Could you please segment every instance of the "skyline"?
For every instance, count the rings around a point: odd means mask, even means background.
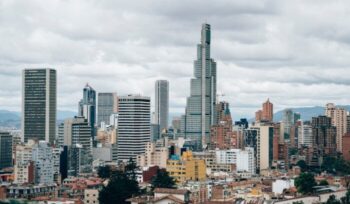
[[[152,110],[154,110],[154,82],[158,79],[169,79],[170,93],[170,114],[178,116],[184,113],[186,101],[190,88],[189,80],[192,76],[193,65],[200,26],[205,21],[212,25],[212,55],[218,65],[218,92],[227,95],[219,99],[229,102],[233,118],[237,121],[240,117],[253,118],[255,112],[268,97],[274,105],[276,111],[289,107],[312,106],[323,106],[329,102],[341,105],[350,104],[348,93],[350,77],[347,73],[350,62],[347,38],[349,31],[343,19],[348,16],[349,5],[323,1],[316,4],[309,2],[298,3],[265,1],[229,2],[222,1],[211,7],[206,3],[202,5],[191,2],[187,5],[181,5],[181,2],[168,2],[134,6],[127,3],[120,5],[110,2],[57,2],[51,7],[47,3],[33,2],[15,2],[5,1],[0,4],[0,9],[4,11],[0,16],[0,37],[4,40],[0,49],[0,80],[5,81],[7,85],[0,88],[0,108],[19,112],[21,108],[21,71],[26,67],[34,68],[49,67],[57,70],[58,90],[58,109],[77,111],[77,104],[82,96],[82,90],[87,82],[98,92],[115,92],[119,95],[135,94],[139,93],[152,98]],[[55,16],[60,13],[67,13],[62,21]],[[22,17],[14,19],[19,11]],[[115,19],[105,22],[105,18]],[[318,11],[327,9],[327,13]]]

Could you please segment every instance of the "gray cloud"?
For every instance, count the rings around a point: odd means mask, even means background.
[[[287,107],[322,105],[328,102],[334,102],[338,104],[350,104],[348,91],[350,87],[350,47],[350,30],[346,21],[349,17],[350,3],[343,1],[314,0],[310,1],[235,0],[205,1],[200,0],[184,1],[152,1],[132,2],[105,0],[49,1],[1,0],[0,5],[0,81],[4,82],[0,89],[0,107],[12,110],[21,110],[21,69],[28,67],[53,67],[58,70],[59,96],[58,104],[60,109],[75,110],[82,93],[82,89],[87,82],[98,91],[112,91],[122,95],[130,93],[138,93],[154,97],[154,81],[158,79],[168,79],[170,83],[171,110],[175,115],[184,113],[186,98],[189,94],[190,79],[193,75],[193,61],[196,56],[196,45],[199,41],[201,24],[206,21],[212,25],[212,55],[218,64],[218,92],[226,94],[222,99],[231,102],[233,117],[237,119],[242,116],[251,117],[268,96],[278,110]]]

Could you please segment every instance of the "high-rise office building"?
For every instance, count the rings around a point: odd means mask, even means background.
[[[60,159],[64,163],[60,162],[65,166],[60,169],[61,173],[64,177],[69,176],[77,176],[81,173],[91,173],[92,169],[92,136],[91,125],[85,117],[81,116],[75,116],[77,117],[67,119],[59,125],[58,130],[58,140],[57,144],[64,149],[63,154]]]
[[[25,143],[30,139],[44,140],[48,142],[53,143],[56,133],[56,116],[57,106],[56,102],[57,98],[56,75],[56,70],[52,69],[24,69],[23,72],[22,105],[22,130],[24,141]]]
[[[316,117],[312,117],[312,125],[313,143],[313,147],[318,149],[319,155],[317,156],[327,156],[325,155],[335,156],[336,154],[336,139],[337,134],[336,131],[336,127],[332,125],[332,122],[330,117],[324,116],[320,116]]]
[[[84,148],[82,145],[78,144],[70,146],[67,147],[67,175],[76,177],[82,174],[92,173],[92,158],[90,153],[88,149]]]
[[[155,120],[156,124],[159,124],[159,132],[160,134],[163,130],[168,128],[169,107],[169,82],[166,80],[157,80],[155,84]]]
[[[289,142],[290,142],[290,139],[291,129],[294,124],[294,114],[292,110],[293,109],[287,109],[283,110],[283,117],[281,127],[281,137],[282,143]]]
[[[203,24],[201,32],[201,43],[197,45],[197,58],[194,62],[194,77],[191,81],[191,86],[190,97],[187,98],[187,103],[186,110],[185,119],[184,135],[187,139],[191,139],[194,150],[200,150],[206,147],[209,142],[210,128],[212,125],[216,123],[215,109],[216,105],[216,62],[211,58],[210,53],[211,33],[210,24]]]
[[[88,84],[87,83],[85,87],[83,90],[83,98],[79,103],[79,108],[78,115],[81,116],[85,117],[90,125],[92,134],[92,140],[96,133],[95,129],[96,121],[96,91]]]
[[[256,154],[256,167],[258,172],[269,169],[271,167],[273,159],[273,144],[274,132],[274,128],[273,126],[257,124],[255,125],[250,127],[246,130],[245,131],[246,136],[246,140],[245,142],[247,147],[253,147]]]
[[[150,103],[150,98],[141,96],[130,95],[118,97],[118,107],[119,111],[118,126],[117,151],[118,161],[126,161],[130,159],[136,159],[136,156],[145,152],[145,145],[151,141],[151,131],[150,124],[151,126]]]
[[[312,126],[304,123],[305,122],[301,121],[301,124],[298,128],[298,146],[299,148],[304,146],[308,147],[312,147],[313,143],[312,128]]]
[[[12,160],[12,135],[8,132],[0,132],[0,169],[1,169],[14,166],[13,165]]]
[[[110,125],[110,118],[112,114],[117,112],[117,97],[116,93],[98,93],[98,97],[97,114],[97,124],[100,128],[103,121],[105,125]]]
[[[58,130],[58,140],[57,144],[61,147],[65,146],[69,146],[82,145],[87,151],[88,152],[92,153],[92,146],[91,127],[87,120],[83,117],[80,116],[72,118],[67,119],[62,123],[59,125]]]
[[[264,104],[263,102],[262,109],[262,121],[271,122],[273,121],[273,105],[269,100],[268,98],[267,100]]]
[[[337,144],[337,151],[340,152],[342,151],[342,140],[344,135],[347,131],[347,111],[343,108],[337,107],[332,103],[328,103],[327,105],[326,103],[325,114],[325,115],[331,118],[332,124],[332,125],[336,127],[337,132],[337,136],[336,140]]]

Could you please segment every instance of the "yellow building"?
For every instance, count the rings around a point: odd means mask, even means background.
[[[206,165],[204,160],[197,159],[193,159],[193,157],[192,152],[188,151],[184,152],[181,158],[172,158],[167,161],[167,166],[166,170],[168,171],[170,176],[171,176],[175,179],[177,183],[183,183],[188,180],[193,181],[202,181],[206,180]]]

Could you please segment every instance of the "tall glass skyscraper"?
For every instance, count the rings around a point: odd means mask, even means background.
[[[157,125],[158,123],[159,127],[159,133],[161,133],[163,129],[167,129],[168,127],[169,107],[169,82],[166,80],[157,80],[155,84],[155,120]]]
[[[0,131],[0,169],[1,169],[14,166],[13,165],[12,158],[12,146],[13,144],[12,139],[12,135],[8,132],[6,132]]]
[[[197,58],[194,62],[194,78],[191,79],[191,88],[190,95],[187,99],[186,113],[182,120],[185,120],[184,134],[187,139],[191,139],[194,150],[200,150],[206,147],[209,142],[210,126],[216,123],[215,111],[216,101],[216,63],[210,56],[211,31],[209,24],[203,24],[201,32],[201,43],[197,45]]]
[[[26,142],[30,139],[45,140],[48,142],[53,143],[55,138],[56,132],[56,119],[57,103],[57,99],[56,74],[56,70],[52,69],[44,69],[27,69],[23,70],[22,106],[22,131],[24,139],[24,142]]]
[[[106,125],[110,125],[110,119],[111,115],[117,111],[117,97],[116,93],[98,93],[98,108],[97,126],[101,127],[100,126],[103,121]]]
[[[88,84],[87,83],[85,87],[83,90],[83,98],[79,103],[79,108],[78,115],[80,116],[84,116],[87,120],[91,127],[92,136],[93,138],[96,134],[95,128],[96,120],[96,91]]]

